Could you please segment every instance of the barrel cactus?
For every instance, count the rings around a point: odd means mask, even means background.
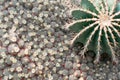
[[[101,60],[100,59],[101,54],[106,54],[106,53],[110,55],[113,62],[117,63],[118,59],[117,61],[115,50],[115,49],[119,47],[120,43],[120,23],[119,25],[120,21],[120,3],[115,0],[81,0],[81,7],[79,8],[72,9],[70,12],[74,19],[74,21],[67,26],[67,28],[77,33],[75,37],[71,40],[71,45],[73,46],[75,42],[80,42],[84,44],[84,46],[83,50],[80,51],[80,54],[83,58],[84,56],[84,55],[87,50],[91,50],[95,52],[96,54],[96,56],[94,62],[97,63]]]

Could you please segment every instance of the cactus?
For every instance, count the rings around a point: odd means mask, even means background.
[[[71,40],[71,44],[72,46],[77,42],[82,42],[84,45],[84,47],[82,51],[80,51],[80,54],[83,58],[85,53],[88,50],[93,50],[96,54],[96,56],[94,62],[97,63],[101,60],[100,59],[101,54],[106,54],[106,53],[110,55],[113,62],[117,63],[118,61],[116,57],[115,49],[119,47],[120,43],[120,33],[119,35],[120,27],[119,23],[120,21],[120,5],[119,1],[117,4],[117,0],[81,0],[81,7],[79,8],[72,9],[70,12],[74,19],[74,21],[67,26],[67,28],[77,33],[75,37]]]

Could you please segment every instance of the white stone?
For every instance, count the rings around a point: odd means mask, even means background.
[[[44,15],[47,19],[48,15],[48,14],[44,14]]]
[[[42,24],[43,20],[40,16],[38,19]]]
[[[50,42],[54,43],[52,42],[55,42],[55,38],[51,38],[50,41]]]
[[[29,67],[33,67],[31,68],[35,67],[35,64],[33,63],[28,64],[31,66]]]
[[[52,55],[50,58],[51,61],[54,61],[55,59]]]
[[[35,32],[31,32],[27,34],[30,36],[35,36],[37,34]]]
[[[47,66],[50,64],[47,60],[45,63],[46,67]]]
[[[13,77],[10,73],[9,78],[10,79],[14,78]]]
[[[10,68],[9,71],[12,72],[16,69],[14,68]]]
[[[1,54],[3,55],[1,55],[3,59],[7,57],[6,53],[2,52]]]
[[[27,61],[28,63],[29,61],[28,57],[24,57],[23,60],[26,64]]]
[[[17,18],[14,18],[13,22],[16,24],[20,23],[19,22]]]
[[[45,38],[45,36],[43,35],[41,35],[41,38]]]
[[[39,59],[37,57],[33,60],[35,61],[38,61]]]
[[[37,0],[38,3],[40,3],[44,1],[45,0]]]
[[[27,2],[27,0],[22,0],[22,2]]]
[[[10,40],[13,42],[16,42],[17,40],[18,39],[14,36],[11,36]]]
[[[7,23],[9,19],[8,18],[8,17],[4,17],[4,19]]]
[[[17,72],[21,72],[22,70],[22,68],[20,67],[18,67],[16,68]]]
[[[46,39],[44,39],[44,43],[47,44],[49,41]]]
[[[32,24],[28,27],[30,27],[30,29],[34,29],[34,25]]]
[[[17,29],[15,27],[13,28],[9,31],[9,38],[12,42],[16,42],[17,40],[17,36],[15,32],[13,32]]]
[[[59,48],[59,51],[62,52],[63,52],[63,48]]]
[[[23,14],[25,12],[22,10],[20,10],[20,14]]]
[[[60,67],[60,64],[58,63],[56,63],[56,67]]]
[[[42,70],[44,68],[43,65],[38,65],[39,69]]]
[[[21,49],[17,56],[20,57],[24,56],[25,54],[24,53],[24,49]]]
[[[30,2],[34,2],[36,0],[30,0]]]
[[[23,24],[26,24],[27,22],[24,18],[22,21]]]
[[[58,46],[61,46],[63,44],[59,43],[58,42]]]
[[[16,5],[19,6],[20,4],[21,3],[17,2]]]
[[[3,36],[3,38],[7,38],[8,37],[8,33],[5,33]]]
[[[8,80],[8,76],[4,76],[3,79],[4,80]]]
[[[34,72],[37,70],[33,69],[31,71],[32,73],[36,73]]]
[[[78,79],[80,80],[84,80],[84,78],[82,77],[80,78]]]
[[[67,46],[63,46],[64,51],[65,50],[68,50],[68,47]]]
[[[51,25],[47,25],[45,26],[46,28],[47,29],[51,28]]]
[[[27,14],[28,19],[29,18],[33,16],[31,14]]]
[[[54,55],[55,53],[52,49],[48,49],[48,52],[50,55]]]
[[[0,63],[4,64],[2,63],[4,63],[4,59],[0,59]]]
[[[17,59],[13,57],[10,57],[10,59],[13,63],[17,63]]]
[[[24,52],[24,54],[28,55],[29,54],[29,50],[27,49],[25,49]]]

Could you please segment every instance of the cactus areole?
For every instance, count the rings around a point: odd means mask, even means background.
[[[85,53],[87,50],[93,50],[96,54],[96,58],[94,62],[96,63],[99,62],[99,61],[101,54],[104,54],[108,53],[111,57],[112,61],[117,63],[116,55],[115,50],[117,48],[120,46],[120,13],[120,3],[115,0],[81,0],[81,7],[76,9],[76,8],[71,10],[71,14],[75,20],[66,27],[73,31],[77,33],[77,35],[72,39],[71,44],[72,45],[77,42],[80,42],[84,44],[84,48],[80,53],[83,58]]]

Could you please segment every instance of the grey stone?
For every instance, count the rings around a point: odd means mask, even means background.
[[[2,76],[3,75],[3,71],[1,69],[0,71],[0,76]]]
[[[6,52],[8,50],[5,48],[0,48],[0,52],[3,53],[1,52]]]
[[[88,63],[88,65],[87,63],[88,67],[92,69],[93,67],[93,63]]]
[[[9,57],[6,59],[5,58],[5,63],[7,63],[9,65],[13,64],[12,63],[12,62]]]
[[[118,69],[120,72],[120,64],[118,64]]]
[[[87,76],[86,80],[92,80],[94,79],[90,76]]]
[[[53,47],[53,43],[50,43],[46,44],[46,47],[51,48]]]
[[[43,5],[41,8],[42,11],[46,11],[47,9],[46,5]]]
[[[13,80],[20,80],[20,79],[17,73],[14,73],[13,76]]]
[[[2,29],[0,29],[0,36],[4,35],[4,33]]]
[[[108,75],[108,80],[117,80],[117,74],[110,72]]]
[[[68,56],[67,55],[66,60],[71,61],[74,59],[70,56]]]
[[[9,14],[7,10],[4,10],[3,13],[3,15],[7,16]]]
[[[120,72],[118,72],[118,79],[120,79]]]
[[[23,73],[27,74],[28,72],[28,70],[25,66],[22,71]]]
[[[88,77],[87,72],[82,72],[82,77],[87,77],[87,75]]]
[[[0,0],[0,4],[3,4],[4,2],[4,0]]]
[[[53,76],[53,80],[58,80],[58,77],[60,77],[56,74],[51,75]]]
[[[4,69],[3,72],[4,76],[8,76],[10,74],[8,68]]]
[[[35,6],[32,10],[33,13],[38,14],[39,13],[39,9],[36,7]]]
[[[65,70],[62,70],[63,75],[68,75],[69,74],[68,70],[64,69]]]
[[[76,77],[74,75],[70,75],[69,78],[69,80],[76,80]]]
[[[49,67],[51,69],[56,65],[52,62],[50,62]]]
[[[32,10],[33,6],[32,3],[31,3],[27,2],[29,3],[24,3],[24,7],[27,9]]]
[[[85,63],[81,64],[80,70],[81,69],[83,71],[85,71],[89,69],[90,68],[86,65],[88,64],[83,64]]]
[[[71,61],[66,61],[65,64],[65,68],[67,69],[71,69],[73,65]]]
[[[72,75],[74,73],[74,69],[70,69],[69,71],[69,75]]]
[[[61,77],[59,77],[58,80],[65,80]]]
[[[89,56],[86,57],[86,58],[88,62],[92,62],[93,60],[93,58]]]
[[[0,63],[1,66],[0,67],[1,70],[5,68],[5,66],[7,65],[3,64]]]

